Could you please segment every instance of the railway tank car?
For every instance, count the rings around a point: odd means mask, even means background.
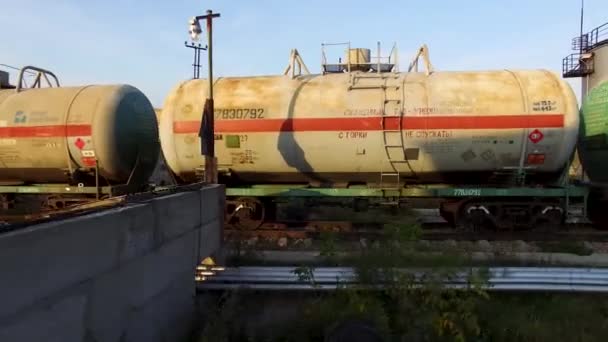
[[[563,188],[552,192],[541,189],[562,186],[575,149],[580,121],[576,97],[570,86],[554,73],[542,70],[433,71],[424,45],[417,55],[426,58],[427,71],[417,73],[417,59],[407,72],[398,72],[393,62],[371,62],[368,49],[347,49],[344,63],[322,65],[322,74],[277,75],[250,77],[225,77],[214,80],[215,116],[215,144],[220,180],[228,185],[227,196],[235,201],[234,208],[255,208],[249,211],[262,211],[266,204],[246,196],[271,197],[282,192],[275,187],[284,185],[284,194],[310,196],[313,192],[293,191],[295,187],[321,188],[319,196],[443,197],[442,214],[448,221],[460,221],[461,216],[468,220],[474,214],[506,228],[518,216],[525,216],[524,221],[533,225],[540,218],[559,223],[566,215],[568,196],[580,196]],[[207,87],[207,80],[190,80],[178,84],[166,97],[159,123],[161,146],[169,168],[183,181],[193,181],[204,167],[198,135]],[[428,189],[433,184],[453,186],[447,191]],[[367,190],[349,190],[363,185]],[[288,70],[296,70],[293,59]],[[253,219],[255,226],[262,220]],[[397,189],[393,196],[389,189]]]
[[[554,74],[543,70],[519,71],[502,70],[477,72],[381,73],[358,71],[291,77],[283,75],[276,76],[219,78],[214,82],[215,96],[215,126],[218,167],[230,170],[230,174],[242,184],[269,183],[289,183],[344,184],[361,183],[385,185],[405,180],[409,183],[487,183],[496,171],[526,169],[540,184],[554,181],[568,165],[576,144],[579,121],[576,98],[570,87]],[[193,180],[195,169],[203,165],[197,137],[207,84],[205,80],[191,80],[179,84],[166,99],[159,127],[162,147],[169,166],[184,181]]]
[[[157,162],[160,150],[156,117],[153,107],[147,97],[135,87],[128,85],[93,85],[69,87],[61,87],[54,74],[48,71],[33,67],[27,67],[21,70],[19,81],[13,89],[0,90],[0,179],[4,192],[16,192],[43,193],[56,191],[47,185],[60,185],[54,189],[63,189],[63,196],[78,195],[94,191],[98,194],[108,187],[111,194],[117,186],[128,185],[131,190],[146,184]],[[38,85],[46,78],[50,87],[26,88],[22,86],[24,72],[36,72]]]
[[[563,76],[567,78],[576,77],[581,77],[581,120],[578,149],[579,158],[582,166],[580,179],[590,188],[589,217],[595,222],[600,222],[603,227],[608,226],[608,217],[605,213],[608,206],[608,71],[608,23],[604,23],[585,34],[573,39],[573,49],[577,52],[563,58]]]
[[[579,140],[579,154],[587,176],[589,180],[598,185],[608,185],[608,157],[608,80],[590,90],[588,94],[584,97],[581,109],[581,126]]]

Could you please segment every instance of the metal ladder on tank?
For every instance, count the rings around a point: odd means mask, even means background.
[[[412,170],[406,157],[406,152],[405,143],[403,136],[404,94],[401,83],[391,85],[387,82],[392,79],[399,80],[399,76],[387,74],[372,74],[364,76],[351,74],[350,84],[349,89],[382,89],[382,101],[381,126],[382,130],[384,149],[390,165],[390,170],[381,171],[380,176],[380,186],[384,189],[401,189],[401,174],[399,166],[405,164]],[[380,82],[371,85],[361,86],[356,86],[356,81],[363,79],[380,79]],[[396,129],[389,126],[387,121],[398,121],[398,125]],[[387,182],[388,179],[393,179],[393,182]]]
[[[394,180],[388,183],[394,188],[401,188],[401,180],[400,165],[407,164],[409,168],[409,162],[406,157],[406,149],[403,134],[404,100],[404,93],[400,85],[394,86],[388,86],[385,79],[385,83],[383,87],[383,99],[381,123],[385,152],[389,162],[391,169],[387,171],[381,171],[380,178],[381,188],[387,188],[385,180],[390,179]],[[397,128],[391,127],[388,122],[397,120]]]

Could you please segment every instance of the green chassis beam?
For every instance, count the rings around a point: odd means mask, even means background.
[[[96,187],[83,187],[73,186],[66,184],[54,184],[52,185],[29,185],[7,186],[0,186],[0,193],[11,193],[34,194],[96,194],[97,190]],[[112,187],[105,186],[99,188],[100,194],[112,194]]]
[[[475,188],[467,187],[463,188],[437,187],[429,187],[394,189],[366,188],[311,188],[292,186],[286,186],[282,187],[273,185],[268,187],[260,186],[248,188],[226,188],[226,196],[253,197],[431,197],[544,197],[586,197],[588,193],[588,189],[584,187],[571,186],[560,188],[531,188],[527,187],[511,188]]]

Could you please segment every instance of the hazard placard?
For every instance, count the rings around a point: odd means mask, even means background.
[[[531,141],[536,144],[537,143],[541,141],[544,137],[544,135],[540,130],[536,129],[530,133],[529,136],[528,136]]]

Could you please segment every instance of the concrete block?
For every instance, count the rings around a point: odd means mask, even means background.
[[[160,236],[163,241],[170,240],[196,228],[200,226],[201,222],[200,209],[200,203],[201,199],[199,191],[191,191],[181,193],[173,194],[154,199],[150,202],[154,209],[155,213],[156,223],[160,233]]]
[[[189,274],[189,281],[194,287],[194,246],[196,242],[196,230],[165,245],[151,254],[135,260],[110,273],[101,276],[93,281],[90,298],[90,310],[87,316],[87,325],[89,329],[89,333],[97,342],[116,341],[124,333],[130,312],[143,305],[156,296],[172,284],[176,278],[185,273]]]
[[[191,272],[182,272],[166,289],[156,296],[152,298],[143,306],[137,310],[132,312],[126,332],[124,342],[155,341],[187,341],[190,337],[194,320],[195,304],[195,284]]]
[[[88,329],[88,335],[91,336],[93,341],[100,342],[105,342],[118,341],[120,337],[124,332],[129,311],[133,308],[132,299],[142,287],[141,277],[138,273],[131,275],[124,272],[112,272],[93,281],[89,299],[89,308],[86,318],[86,325]]]
[[[130,222],[126,218],[129,214],[129,208],[118,208],[70,219],[35,225],[28,228],[0,235],[0,274],[5,275],[0,283],[0,291],[2,298],[0,308],[0,318],[13,313],[20,309],[71,285],[78,283],[116,267],[120,248],[120,239],[122,232],[126,230]]]
[[[202,251],[207,256],[220,246],[221,227],[223,223],[224,186],[212,186],[205,189],[165,196],[140,204],[106,210],[92,214],[38,225],[0,235],[0,272],[5,275],[0,283],[0,341],[110,341],[122,341],[128,335],[131,340],[156,341],[158,336],[165,341],[182,334],[190,324],[194,301],[194,269],[199,260],[197,254]],[[203,215],[202,194],[208,203],[207,210]],[[202,218],[208,221],[203,225]]]
[[[49,342],[82,342],[84,335],[84,314],[87,300],[85,294],[81,294],[62,298],[50,304],[34,306],[26,312],[11,318],[10,321],[0,323],[0,341],[13,342],[38,342],[42,341]]]
[[[200,190],[201,198],[201,222],[204,224],[213,220],[219,217],[223,218],[224,214],[224,201],[225,190],[224,185],[211,185],[204,188]]]
[[[205,258],[212,255],[220,249],[221,245],[221,227],[223,222],[223,218],[216,218],[216,219],[202,226],[200,230],[199,238],[199,242],[197,254],[199,262]]]
[[[142,293],[144,298],[148,298],[158,293],[168,285],[178,275],[184,272],[190,272],[193,282],[194,280],[195,264],[194,245],[196,242],[196,229],[189,233],[171,242],[164,246],[151,258],[147,258],[141,265],[144,287]]]
[[[154,208],[148,204],[137,204],[129,207],[128,213],[122,217],[129,220],[125,230],[121,232],[119,260],[122,264],[134,258],[145,255],[162,243],[162,241],[157,230],[157,226],[154,213]]]

